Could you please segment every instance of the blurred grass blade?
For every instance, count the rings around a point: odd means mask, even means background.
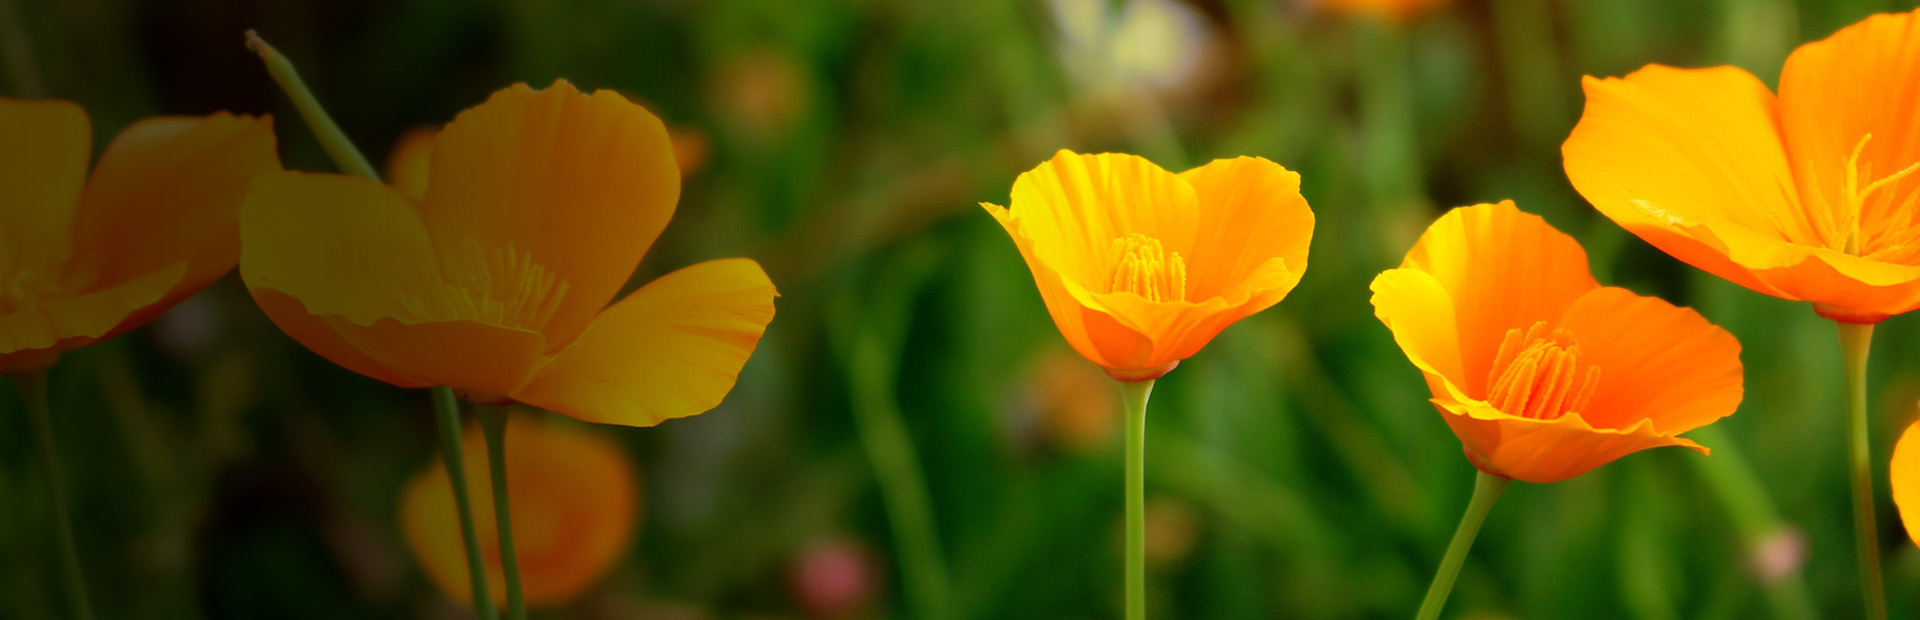
[[[946,620],[952,613],[951,583],[920,461],[894,391],[909,314],[909,301],[920,291],[934,264],[932,254],[921,252],[886,265],[874,279],[874,299],[855,308],[862,296],[850,291],[834,297],[838,302],[829,321],[830,338],[846,369],[857,430],[874,469],[888,517],[915,619]]]
[[[45,98],[48,94],[34,62],[31,46],[21,17],[13,0],[0,0],[0,56],[4,56],[11,86],[18,97],[31,100]]]

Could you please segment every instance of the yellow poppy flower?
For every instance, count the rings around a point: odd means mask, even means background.
[[[639,515],[639,481],[625,452],[615,442],[571,421],[543,416],[511,415],[506,425],[506,474],[512,493],[509,499],[518,565],[526,603],[536,607],[563,604],[576,598],[617,566],[629,546]],[[444,463],[438,458],[406,484],[400,503],[400,528],[407,544],[431,582],[453,601],[470,602],[472,590],[451,486]],[[495,604],[506,600],[495,514],[490,509],[473,512]],[[479,448],[463,452],[468,471],[487,471],[488,453],[479,428],[468,431],[465,445]],[[468,477],[469,496],[476,505],[492,506],[491,488],[485,477]]]
[[[270,119],[218,114],[202,117],[158,117],[137,122],[117,135],[88,175],[91,129],[85,111],[65,101],[26,101],[0,98],[0,374],[30,373],[48,368],[62,351],[84,346],[142,325],[211,284],[233,268],[238,259],[237,211],[252,177],[280,169]]]
[[[1733,414],[1743,396],[1743,377],[1737,340],[1693,311],[1619,288],[1600,286],[1590,275],[1585,252],[1575,240],[1508,202],[1455,209],[1433,223],[1399,267],[1382,273],[1371,283],[1376,314],[1429,383],[1435,405],[1460,440],[1471,463],[1490,474],[1532,482],[1551,482],[1567,479],[1636,451],[1661,446],[1683,446],[1705,454],[1707,449],[1677,435]]]
[[[1195,353],[1231,323],[1278,303],[1298,282],[1306,267],[1314,217],[1299,190],[1299,175],[1261,157],[1221,160],[1175,175],[1138,156],[1119,154],[1083,155],[1063,150],[1049,161],[1019,176],[1011,192],[1011,208],[982,203],[1014,239],[1032,272],[1046,306],[1061,333],[1079,354],[1106,369],[1116,380],[1137,381],[1158,378]]]
[[[774,314],[775,288],[755,261],[731,258],[698,264],[667,274],[608,306],[674,212],[680,181],[665,128],[655,116],[610,90],[585,95],[563,80],[542,91],[516,84],[460,115],[435,136],[421,196],[364,179],[330,174],[278,173],[256,179],[241,214],[242,276],[257,301],[279,327],[311,350],[353,371],[403,387],[450,386],[470,402],[522,402],[591,422],[644,426],[709,410],[723,400]]]
[[[1652,64],[1623,78],[1585,79],[1586,109],[1563,148],[1565,169],[1575,188],[1608,217],[1660,249],[1699,268],[1756,291],[1785,299],[1811,301],[1822,317],[1867,325],[1920,306],[1920,177],[1908,175],[1920,161],[1920,128],[1912,112],[1920,103],[1920,94],[1898,86],[1920,82],[1920,36],[1914,13],[1873,16],[1826,39],[1801,46],[1785,61],[1777,96],[1755,77],[1738,68],[1678,69]]]

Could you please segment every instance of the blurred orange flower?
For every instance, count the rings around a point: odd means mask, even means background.
[[[435,136],[425,171],[398,175],[399,189],[356,177],[288,172],[258,178],[241,213],[242,275],[257,301],[280,328],[312,350],[353,371],[403,387],[450,386],[468,400],[487,403],[522,402],[592,422],[644,426],[709,410],[723,400],[774,314],[775,288],[755,261],[734,258],[697,264],[666,275],[608,306],[674,212],[680,181],[665,128],[653,114],[608,90],[585,95],[563,80],[542,91],[517,84],[462,114]],[[424,178],[426,185],[415,200],[408,185]]]
[[[624,451],[614,442],[570,421],[545,416],[511,415],[506,428],[506,463],[515,545],[526,604],[534,607],[567,603],[601,580],[624,557],[639,517],[639,482]],[[406,484],[400,504],[400,526],[407,544],[431,581],[452,600],[470,603],[471,589],[452,490],[444,463],[438,458]],[[503,603],[506,597],[495,518],[492,510],[474,511],[475,524],[495,603]],[[477,426],[468,431],[464,445],[479,447],[463,453],[468,471],[488,471],[486,444]],[[481,476],[467,478],[472,501],[477,505],[493,505],[489,480]]]
[[[1314,217],[1299,190],[1299,175],[1261,157],[1221,160],[1175,175],[1138,156],[1119,154],[1083,155],[1063,150],[1049,161],[1019,176],[1011,192],[1011,208],[981,203],[1010,234],[1030,267],[1046,306],[1062,334],[1076,351],[1122,381],[1156,379],[1196,352],[1231,323],[1278,303],[1298,282],[1306,267]]]
[[[1738,341],[1691,310],[1615,287],[1601,287],[1589,273],[1586,255],[1578,243],[1537,216],[1521,212],[1510,202],[1455,209],[1433,223],[1398,268],[1381,273],[1372,283],[1372,304],[1407,356],[1424,373],[1436,406],[1463,444],[1468,459],[1487,473],[1532,482],[1552,482],[1572,477],[1636,451],[1660,446],[1683,446],[1706,454],[1707,449],[1677,435],[1733,414],[1743,396],[1743,380]]]
[[[1584,79],[1587,102],[1582,119],[1563,146],[1565,168],[1575,187],[1603,213],[1650,243],[1685,262],[1756,291],[1786,299],[1810,301],[1823,317],[1867,325],[1920,306],[1920,177],[1908,176],[1920,159],[1920,128],[1912,111],[1920,107],[1920,91],[1895,86],[1920,82],[1920,35],[1912,13],[1873,16],[1826,39],[1801,46],[1786,60],[1777,97],[1754,76],[1732,66],[1692,70],[1650,65],[1623,78]]]
[[[1450,0],[1315,0],[1315,4],[1330,11],[1348,15],[1380,17],[1403,21],[1411,19],[1450,3]]]
[[[222,113],[203,117],[158,117],[134,123],[114,138],[88,177],[91,131],[88,116],[78,105],[62,101],[26,101],[0,98],[0,229],[0,373],[30,373],[49,367],[61,352],[90,344],[142,325],[211,284],[232,269],[239,257],[237,213],[250,180],[257,174],[280,170],[271,120]]]
[[[1070,351],[1054,347],[1034,361],[1027,375],[1030,379],[1028,394],[1037,415],[1041,436],[1050,444],[1069,451],[1088,452],[1107,446],[1121,422],[1119,395],[1111,388],[1110,379]]]
[[[1907,532],[1916,545],[1920,545],[1920,421],[1909,426],[1896,443],[1889,467],[1892,496]]]

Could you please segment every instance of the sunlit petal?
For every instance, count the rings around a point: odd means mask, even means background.
[[[727,394],[773,316],[776,290],[757,263],[742,258],[699,263],[666,275],[646,285],[598,316],[576,340],[546,360],[530,384],[511,395],[519,401],[591,422],[648,427],[670,419],[700,414],[717,406]]]

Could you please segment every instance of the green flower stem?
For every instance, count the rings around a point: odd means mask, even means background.
[[[1870,620],[1885,620],[1887,615],[1875,520],[1867,410],[1866,371],[1874,325],[1836,322],[1842,351],[1848,403],[1849,456],[1856,546],[1866,617]]]
[[[13,377],[25,404],[40,461],[44,481],[54,513],[56,532],[61,550],[66,587],[72,614],[80,620],[89,620],[93,617],[67,506],[62,488],[48,404],[46,372],[42,371]]]
[[[488,455],[493,499],[506,592],[507,617],[513,620],[526,620],[526,613],[513,534],[506,465],[505,433],[509,411],[506,405],[479,405],[477,409],[485,438]]]
[[[1129,620],[1142,620],[1146,617],[1145,606],[1144,452],[1146,407],[1154,384],[1153,380],[1120,383],[1125,410],[1125,523],[1126,533],[1125,556],[1125,618]]]
[[[0,0],[0,56],[4,59],[10,82],[16,95],[24,99],[41,99],[47,97],[47,91],[32,59],[32,51],[22,22],[13,0]]]
[[[435,408],[442,455],[452,488],[471,580],[471,602],[481,620],[496,620],[498,616],[491,598],[485,565],[474,524],[462,449],[462,437],[460,404],[450,387],[437,386],[430,389]]]
[[[301,78],[292,63],[253,31],[247,31],[247,47],[261,57],[269,73],[291,99],[317,139],[341,171],[377,181],[382,178],[364,156],[331,118]]]
[[[1477,470],[1477,476],[1471,500],[1438,569],[1416,617],[1419,620],[1434,620],[1438,618],[1452,589],[1469,551],[1491,507],[1509,483],[1510,479]]]
[[[913,616],[922,620],[937,620],[952,616],[951,589],[942,548],[939,543],[931,503],[918,457],[895,397],[890,393],[897,361],[888,351],[887,339],[877,334],[875,329],[855,329],[849,353],[849,372],[852,383],[852,406],[857,428],[876,476],[900,560],[905,590],[916,612]]]

